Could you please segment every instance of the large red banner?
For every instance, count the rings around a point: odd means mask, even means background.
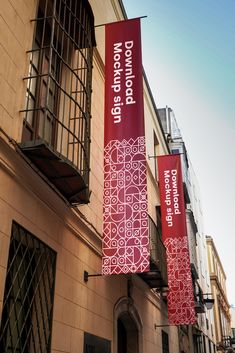
[[[140,19],[122,21],[106,25],[105,33],[106,37],[105,66],[105,108],[104,151],[104,214],[103,237],[103,262],[102,271],[104,275],[149,271],[149,245],[147,197],[146,162],[144,122],[142,68],[140,34]]]
[[[191,272],[188,242],[186,225],[185,206],[183,188],[181,165],[180,155],[168,155],[158,157],[159,184],[160,192],[161,213],[162,221],[162,233],[164,245],[166,246],[167,256],[168,282],[169,289],[168,296],[168,311],[169,323],[174,325],[193,324],[196,322],[195,306]]]

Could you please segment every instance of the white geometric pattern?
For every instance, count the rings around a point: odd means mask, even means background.
[[[165,240],[164,245],[166,246],[167,254],[168,283],[169,289],[168,298],[168,316],[170,324],[192,324],[196,322],[195,310],[194,297],[191,274],[189,253],[188,246],[188,240],[186,236],[178,238],[169,238]]]
[[[132,139],[119,141],[114,139],[108,143],[105,148],[104,163],[104,208],[103,245],[103,262],[102,271],[104,275],[113,274],[143,272],[149,270],[149,246],[148,223],[147,196],[146,162],[145,151],[145,137],[140,137],[135,140]]]

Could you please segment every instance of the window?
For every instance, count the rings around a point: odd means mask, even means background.
[[[9,253],[5,288],[3,305],[2,318],[0,330],[0,349],[1,353],[23,352],[26,353],[50,352],[53,305],[54,295],[56,253],[33,235],[13,221]]]
[[[162,329],[162,353],[169,353],[169,341],[168,334],[164,331]]]
[[[28,76],[24,78],[27,82],[26,102],[24,111],[24,121],[22,137],[22,144],[23,148],[43,145],[47,150],[44,154],[48,157],[48,151],[52,152],[56,155],[47,159],[55,160],[59,158],[65,160],[79,172],[84,182],[80,189],[87,188],[89,180],[90,128],[92,68],[93,49],[95,45],[94,26],[94,19],[88,0],[39,0],[38,10],[35,20],[35,31],[32,49],[28,52],[29,56],[29,69]],[[58,164],[52,179],[56,179],[56,175],[63,178],[69,176],[73,178],[73,173],[60,170],[58,175]],[[42,165],[42,158],[35,163],[37,167],[50,177],[50,172],[45,172],[46,167]],[[41,149],[40,154],[44,153]]]
[[[178,149],[172,149],[171,152],[173,154],[179,154],[180,152],[180,150]]]
[[[111,342],[108,340],[91,334],[86,332],[84,332],[84,345],[83,352],[86,353],[111,353]]]

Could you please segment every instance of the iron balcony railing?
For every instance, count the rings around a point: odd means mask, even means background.
[[[167,272],[166,253],[166,249],[162,241],[161,237],[161,233],[159,229],[155,223],[149,215],[149,226],[150,248],[150,271],[145,273],[140,274],[140,277],[152,288],[160,289],[168,286]]]
[[[197,314],[199,313],[203,313],[205,312],[205,308],[203,300],[203,294],[202,290],[198,284],[196,283],[194,283],[194,296],[195,310]]]
[[[162,275],[164,281],[167,283],[167,270],[166,253],[166,249],[163,243],[161,235],[161,232],[155,223],[149,215],[149,224],[150,244],[150,257],[151,263],[158,267]]]

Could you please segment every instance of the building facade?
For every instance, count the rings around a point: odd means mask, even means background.
[[[216,344],[214,328],[214,319],[210,304],[213,304],[213,297],[211,293],[211,289],[206,247],[206,238],[203,229],[203,215],[201,207],[199,188],[195,174],[180,130],[178,126],[173,110],[169,107],[158,109],[158,110],[166,138],[168,142],[171,153],[181,154],[181,159],[183,179],[186,208],[186,217],[187,231],[190,254],[190,259],[194,290],[195,309],[197,314],[197,323],[186,330],[184,326],[180,328],[180,342],[183,347],[186,340],[190,352],[201,353],[212,352],[216,352]]]
[[[148,205],[151,257],[151,272],[144,275],[101,276],[103,201],[104,91],[104,27],[94,26],[124,19],[126,15],[121,1],[81,0],[41,0],[37,1],[13,0],[0,3],[0,41],[1,45],[0,82],[1,87],[0,102],[0,252],[0,318],[0,349],[1,353],[18,352],[59,352],[134,353],[179,352],[178,327],[168,325],[166,301],[163,294],[167,284],[165,249],[161,240],[159,214],[159,193],[155,158],[147,158],[148,186]],[[143,73],[144,87],[145,129],[147,145],[147,156],[168,154],[169,150],[147,80]]]
[[[206,238],[208,257],[210,273],[211,288],[214,300],[215,300],[214,308],[215,332],[216,341],[217,345],[217,349],[221,352],[228,351],[231,347],[231,325],[230,306],[228,302],[226,290],[226,275],[223,268],[219,255],[212,237],[208,235]]]
[[[231,336],[234,340],[235,338],[235,308],[232,304],[230,308],[231,322]]]

